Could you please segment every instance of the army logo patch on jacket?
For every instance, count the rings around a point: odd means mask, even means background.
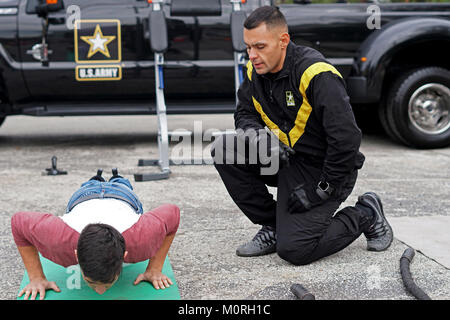
[[[285,92],[286,96],[286,103],[288,107],[290,107],[295,106],[295,102],[293,93],[291,91],[287,91]]]

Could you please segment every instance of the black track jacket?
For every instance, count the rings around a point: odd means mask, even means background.
[[[306,159],[322,166],[322,173],[321,180],[326,181],[336,188],[340,188],[350,173],[362,167],[364,156],[359,151],[361,140],[361,132],[356,123],[346,90],[344,80],[338,71],[317,51],[311,48],[296,45],[291,41],[287,48],[286,56],[282,70],[274,75],[257,75],[250,61],[247,65],[246,76],[238,91],[238,103],[234,116],[236,129],[260,129],[266,126],[276,134],[281,142],[292,147],[296,152],[295,157]]]

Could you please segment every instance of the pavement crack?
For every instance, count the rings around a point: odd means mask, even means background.
[[[439,262],[435,259],[427,255],[421,251],[412,247],[413,246],[409,245],[405,242],[397,238],[394,238],[397,240],[408,247],[414,249],[414,250],[422,255],[428,259],[431,260],[441,266],[447,270],[450,270],[450,268],[446,267],[446,266]]]

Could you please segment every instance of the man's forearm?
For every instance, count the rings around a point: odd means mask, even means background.
[[[22,258],[23,262],[28,274],[30,280],[41,278],[45,278],[45,277],[37,249],[33,246],[18,246],[18,250]]]
[[[154,257],[151,258],[147,267],[147,270],[152,270],[150,269],[161,271],[163,267],[165,259],[172,243],[175,236],[175,233],[166,236],[160,248],[156,253]]]

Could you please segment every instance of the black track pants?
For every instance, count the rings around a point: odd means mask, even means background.
[[[292,189],[303,182],[309,185],[317,185],[322,169],[299,160],[292,160],[289,166],[282,166],[275,175],[261,175],[261,164],[234,164],[231,160],[236,150],[228,148],[222,152],[228,157],[228,162],[217,158],[217,148],[222,148],[226,145],[220,137],[216,139],[212,149],[212,153],[216,168],[233,200],[242,211],[254,224],[269,225],[276,227],[277,239],[277,252],[280,257],[296,265],[304,265],[337,252],[341,250],[358,238],[371,221],[371,214],[366,210],[362,210],[360,205],[350,206],[336,212],[340,205],[350,194],[356,182],[357,171],[351,174],[340,191],[326,202],[303,213],[290,214],[287,207],[288,199]],[[277,187],[277,197],[276,202],[267,189],[267,185]],[[233,139],[233,135],[226,138]]]

